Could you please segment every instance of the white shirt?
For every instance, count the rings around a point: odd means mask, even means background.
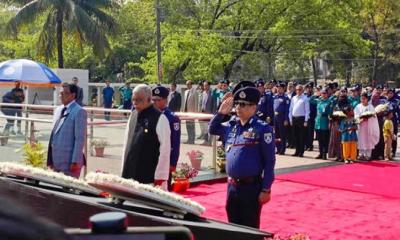
[[[309,100],[307,96],[303,94],[299,96],[297,95],[292,97],[289,110],[289,119],[291,124],[292,122],[292,118],[295,117],[305,117],[305,122],[307,122],[309,118],[310,109],[309,104]]]
[[[53,124],[53,130],[54,128],[56,133],[59,130],[63,123],[65,119],[65,117],[63,118],[61,118],[62,109],[65,107],[66,107],[66,109],[64,113],[64,116],[71,111],[69,109],[72,104],[75,103],[75,100],[72,101],[66,105],[62,105],[56,108],[55,108],[53,116],[53,121],[52,126]],[[57,124],[59,125],[55,126],[57,122],[59,123]],[[61,119],[60,120],[60,121],[57,120]]]
[[[202,103],[201,110],[205,110],[207,101],[208,99],[208,95],[209,91],[203,91],[202,96]]]

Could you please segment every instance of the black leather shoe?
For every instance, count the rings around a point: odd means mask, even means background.
[[[323,159],[323,157],[320,153],[317,157],[314,158],[316,159]]]
[[[322,157],[323,160],[327,160],[327,154],[323,154]]]
[[[298,154],[298,157],[304,157],[303,154]]]
[[[296,156],[300,155],[297,153],[293,153],[295,154],[290,155],[296,157]]]

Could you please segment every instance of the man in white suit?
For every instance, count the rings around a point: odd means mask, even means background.
[[[47,165],[56,171],[62,172],[67,175],[74,177],[79,178],[80,174],[81,168],[85,163],[85,158],[83,152],[83,148],[86,140],[87,122],[87,113],[75,100],[78,93],[78,89],[76,85],[73,84],[63,83],[60,95],[61,101],[63,105],[58,107],[55,111],[53,121],[53,127],[48,148],[48,152]]]
[[[185,92],[184,111],[185,112],[198,112],[198,95],[196,89],[192,87],[192,81],[188,80],[186,83],[187,89]],[[194,144],[195,138],[195,121],[193,120],[186,120],[186,127],[188,136],[188,140],[186,143],[190,144]]]

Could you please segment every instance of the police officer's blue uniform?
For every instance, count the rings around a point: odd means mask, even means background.
[[[163,108],[165,109],[161,109],[162,112],[167,118],[168,119],[171,132],[170,138],[171,142],[170,165],[170,167],[175,168],[179,159],[180,149],[181,126],[180,119],[167,107]],[[156,86],[152,91],[153,96],[158,96],[163,98],[167,98],[169,94],[169,90],[166,88],[162,86]],[[168,189],[171,190],[171,173],[168,180]]]
[[[243,126],[238,118],[234,118],[227,122],[223,122],[226,115],[218,113],[214,117],[210,123],[209,132],[214,135],[223,136],[226,155],[226,171],[229,177],[226,208],[228,216],[230,222],[257,228],[259,227],[260,220],[261,206],[258,201],[261,191],[270,191],[274,178],[275,154],[275,139],[272,127],[265,122],[261,120],[255,115],[249,119]],[[235,99],[241,95],[243,99],[247,99],[251,94],[241,94],[242,92],[246,93],[246,89],[251,88],[256,91],[257,89],[251,87],[247,87],[239,90],[235,95]],[[258,100],[251,103],[256,104]]]
[[[274,110],[275,114],[274,119],[274,123],[276,138],[281,140],[276,144],[278,154],[285,154],[286,146],[286,127],[284,124],[285,120],[288,124],[289,120],[289,116],[288,118],[289,113],[290,101],[288,97],[284,93],[282,94],[276,94],[274,97]],[[285,86],[279,85],[283,87]]]
[[[266,91],[262,93],[261,94],[260,99],[257,106],[257,111],[256,113],[258,117],[262,120],[267,122],[271,125],[275,124],[274,123],[274,111],[273,106],[274,102],[273,97],[273,93],[270,91]],[[265,83],[262,79],[260,79],[255,82],[256,87],[264,87]]]
[[[257,116],[262,120],[268,122],[267,120],[269,119],[269,124],[272,125],[273,125],[274,121],[274,111],[273,106],[274,102],[273,93],[270,91],[266,91],[261,97],[257,107]]]

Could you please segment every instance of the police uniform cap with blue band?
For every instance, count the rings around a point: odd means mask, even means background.
[[[286,86],[285,82],[279,82],[277,86],[280,87],[285,88]]]
[[[225,84],[229,85],[230,81],[226,79],[222,79],[224,80],[220,80],[219,83],[224,84]]]
[[[255,83],[254,83],[250,81],[242,81],[238,83],[234,88],[232,92],[232,94],[234,94],[240,89],[246,87],[256,87]]]
[[[166,87],[160,86],[156,86],[158,87],[153,88],[152,93],[153,96],[155,96],[163,98],[168,98],[169,92],[169,91]]]
[[[265,85],[265,83],[263,79],[259,79],[255,81],[255,83],[256,87],[260,87]]]
[[[250,87],[245,87],[238,90],[234,95],[234,102],[237,103],[258,104],[257,103],[259,102],[260,98],[260,94],[257,88],[248,86]]]

